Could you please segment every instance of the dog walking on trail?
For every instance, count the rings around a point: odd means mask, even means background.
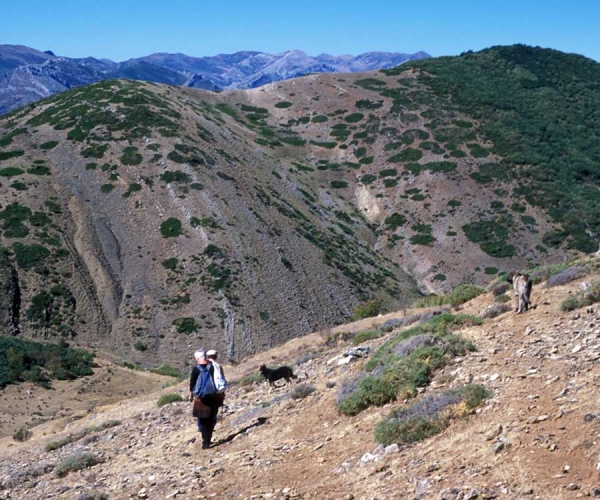
[[[286,386],[290,384],[292,379],[296,379],[298,378],[293,372],[292,368],[285,366],[280,367],[276,369],[270,369],[263,364],[259,367],[260,372],[270,384],[271,388],[276,387],[275,382],[284,378],[286,382],[285,384]]]
[[[515,311],[519,314],[529,309],[532,305],[530,297],[533,284],[531,277],[528,274],[518,273],[512,270],[507,277],[507,281],[513,285],[513,287],[515,298]]]

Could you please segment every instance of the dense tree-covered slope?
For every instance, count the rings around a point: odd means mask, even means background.
[[[503,174],[517,180],[514,193],[533,205],[543,207],[561,227],[544,235],[544,243],[559,247],[566,240],[569,247],[589,252],[597,250],[600,233],[600,194],[598,187],[600,180],[600,64],[585,57],[521,45],[507,47],[496,47],[477,53],[468,52],[459,57],[434,59],[414,65],[422,71],[419,80],[430,88],[436,96],[449,97],[459,110],[480,122],[479,130],[485,138],[493,142],[493,150],[503,157]]]

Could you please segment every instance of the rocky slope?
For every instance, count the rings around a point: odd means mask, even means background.
[[[599,275],[593,273],[558,286],[534,285],[533,300],[537,308],[521,315],[508,312],[455,332],[475,343],[478,351],[456,358],[436,375],[430,385],[422,388],[416,400],[468,383],[480,383],[492,390],[492,397],[480,408],[453,421],[448,429],[423,441],[397,446],[379,447],[372,436],[375,425],[392,410],[406,405],[402,400],[369,409],[352,418],[338,414],[334,400],[341,385],[365,367],[362,359],[346,365],[336,362],[348,346],[326,344],[324,335],[308,336],[247,360],[243,365],[225,367],[234,383],[264,363],[293,365],[303,384],[312,385],[316,390],[302,399],[292,398],[298,387],[269,391],[266,384],[230,387],[213,449],[201,450],[189,403],[181,402],[157,408],[158,392],[80,414],[77,419],[60,419],[33,428],[33,438],[21,444],[4,437],[0,461],[0,496],[7,498],[206,498],[283,499],[306,498],[341,499],[484,499],[503,498],[568,499],[599,495],[598,436],[599,316],[594,306],[562,313],[560,303],[596,283]],[[103,463],[59,478],[53,470],[75,453],[92,453]],[[462,306],[460,313],[483,314],[496,302],[490,292]],[[401,329],[362,345],[375,349],[392,336],[403,333]],[[32,386],[30,395],[22,396],[43,405],[44,392]],[[70,436],[72,442],[45,453],[44,447]],[[187,395],[187,383],[161,391]],[[351,332],[366,327],[348,324],[330,333]],[[368,320],[373,326],[388,320],[389,316]]]
[[[418,67],[381,73],[313,75],[251,90],[218,93],[128,81],[109,81],[67,92],[9,114],[0,123],[0,194],[3,250],[2,273],[7,279],[1,299],[10,310],[2,318],[1,332],[50,339],[65,336],[84,346],[108,349],[137,363],[183,365],[192,346],[207,341],[235,360],[308,332],[344,322],[358,303],[375,298],[392,308],[409,305],[420,293],[448,291],[462,282],[483,283],[500,271],[577,255],[568,243],[545,247],[541,238],[557,228],[551,213],[522,194],[527,173],[514,171],[487,138],[484,119],[475,120],[422,81]]]
[[[332,72],[359,72],[393,67],[408,61],[431,57],[423,52],[410,54],[371,52],[355,56],[332,56],[324,54],[314,57],[297,50],[287,51],[280,54],[269,54],[253,51],[246,51],[233,54],[223,54],[212,57],[193,57],[182,54],[171,54],[159,53],[118,63],[106,59],[86,58],[70,58],[57,56],[50,51],[42,52],[24,46],[0,45],[0,115],[16,108],[68,89],[108,79],[124,78],[215,90],[253,88],[273,82],[313,73]]]

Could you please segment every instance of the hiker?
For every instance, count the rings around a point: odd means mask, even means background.
[[[215,384],[217,391],[217,399],[219,406],[223,406],[225,397],[225,391],[227,387],[227,383],[222,366],[217,362],[217,355],[218,357],[217,350],[211,349],[206,352],[207,359],[213,364],[214,372],[214,377]],[[215,425],[216,423],[217,417],[215,414]]]
[[[193,416],[197,418],[198,429],[202,436],[202,449],[206,449],[210,447],[217,414],[219,405],[220,406],[214,379],[214,366],[208,361],[205,350],[198,350],[194,354],[197,364],[192,371],[190,379],[190,390],[194,403]]]

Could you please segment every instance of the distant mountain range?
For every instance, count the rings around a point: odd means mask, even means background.
[[[65,90],[107,79],[123,78],[199,88],[216,91],[222,90],[255,88],[269,83],[314,73],[347,72],[361,72],[397,66],[407,61],[428,58],[429,54],[422,52],[412,54],[381,52],[370,52],[355,56],[348,55],[336,56],[324,54],[314,57],[297,50],[286,51],[280,54],[270,54],[254,51],[244,51],[231,54],[222,54],[212,57],[194,57],[183,54],[158,53],[118,63],[105,59],[60,57],[50,51],[42,52],[25,46],[9,45],[0,45],[0,115],[13,109]]]

